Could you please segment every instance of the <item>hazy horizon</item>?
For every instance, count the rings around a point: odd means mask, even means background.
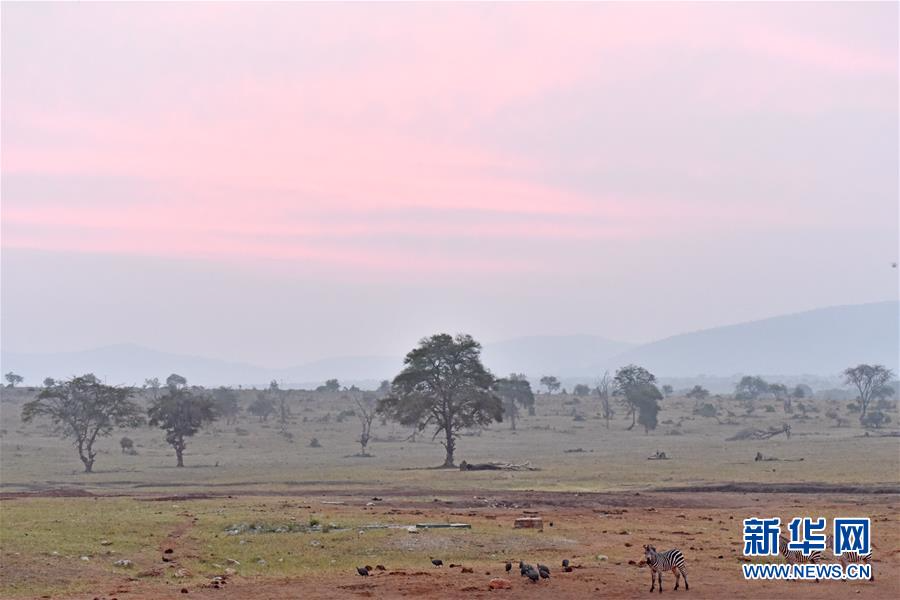
[[[269,369],[281,369],[337,359],[358,358],[399,358],[405,355],[407,351],[391,354],[347,354],[316,357],[301,363],[279,364],[256,363],[237,359],[223,355],[204,355],[181,352],[176,348],[154,347],[127,340],[122,340],[97,346],[62,350],[42,350],[27,352],[11,348],[3,348],[4,353],[19,354],[65,354],[119,347],[134,347],[168,354],[238,363]],[[627,340],[616,339],[597,333],[576,332],[547,334],[543,333],[533,333],[498,339],[484,339],[476,335],[472,335],[482,346],[534,339],[598,338],[635,348],[687,334],[699,333],[724,327],[750,324],[774,318],[791,316],[825,309],[882,304],[888,302],[900,302],[900,300],[883,300],[852,305],[828,306],[801,311],[796,311],[733,323],[725,323],[714,326],[682,331],[656,338],[635,342]],[[419,338],[410,342],[410,348],[422,338],[435,333],[472,333],[465,331],[448,331],[423,333]]]
[[[182,354],[282,367],[338,356],[402,356],[422,337],[439,331],[467,332],[486,343],[524,336],[588,334],[631,343],[818,308],[898,300],[898,148],[898,4],[641,4],[550,5],[130,4],[4,4],[2,28],[2,347],[9,352],[65,352],[126,343]]]

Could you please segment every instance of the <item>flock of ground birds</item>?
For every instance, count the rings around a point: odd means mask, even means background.
[[[528,577],[533,583],[537,583],[541,579],[550,579],[550,568],[545,565],[539,563],[535,566],[526,563],[520,560],[518,565],[521,577]],[[371,571],[385,571],[387,568],[380,564],[373,567],[369,566],[359,567],[356,568],[358,574],[365,577],[369,576]],[[563,572],[571,572],[575,569],[570,563],[569,559],[564,559],[561,564]],[[438,558],[431,558],[431,562],[434,567],[444,567],[443,560]],[[462,573],[471,573],[473,569],[469,569],[460,565],[451,564],[449,567],[462,567]],[[505,571],[509,574],[512,570],[513,566],[512,562],[505,562]]]

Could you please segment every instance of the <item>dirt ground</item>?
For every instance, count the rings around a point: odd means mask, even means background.
[[[158,544],[159,563],[149,572],[120,575],[95,572],[86,593],[36,596],[40,597],[136,600],[168,598],[238,599],[461,598],[628,598],[649,597],[650,571],[640,564],[644,542],[661,548],[679,547],[688,561],[690,590],[673,591],[674,577],[663,575],[665,597],[772,599],[789,593],[792,598],[900,598],[900,523],[898,517],[899,495],[882,493],[854,494],[722,492],[573,493],[523,492],[442,495],[439,500],[413,496],[411,491],[396,491],[373,502],[376,492],[337,497],[332,489],[327,496],[310,490],[301,497],[290,495],[291,502],[326,503],[335,517],[398,519],[413,522],[465,522],[486,535],[466,542],[470,558],[451,568],[452,556],[460,551],[455,540],[468,539],[431,530],[414,535],[402,530],[381,542],[392,545],[395,565],[384,559],[386,569],[364,578],[357,575],[351,561],[368,560],[379,565],[378,547],[368,558],[347,557],[348,565],[295,576],[247,575],[220,573],[226,579],[216,587],[214,569],[181,582],[168,576],[189,560],[202,559],[205,545],[198,525],[206,517],[193,507],[218,497],[173,496],[136,499],[178,503],[183,517]],[[873,524],[875,582],[747,582],[741,575],[741,519],[750,516],[781,516],[783,520],[808,514],[812,516],[871,516]],[[521,559],[533,564],[540,562],[552,567],[551,578],[535,584],[519,576],[515,563]],[[544,518],[544,531],[512,530],[515,517],[536,514]],[[285,496],[253,497],[258,510],[275,512],[284,506]],[[16,577],[29,567],[5,553],[4,577]],[[512,589],[490,591],[487,585],[495,576],[509,579]],[[6,495],[2,504],[28,502],[32,495]],[[559,566],[564,557],[577,566],[572,573],[563,573]],[[429,556],[443,556],[446,565],[439,569],[430,565]],[[515,564],[508,578],[503,569],[507,559]],[[398,555],[396,544],[407,551]],[[151,508],[155,502],[138,503]]]

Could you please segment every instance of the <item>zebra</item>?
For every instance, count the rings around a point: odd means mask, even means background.
[[[846,552],[839,555],[835,554],[835,556],[841,564],[845,573],[848,564],[854,563],[867,565],[871,563],[872,555],[872,551],[864,555],[854,551]],[[829,535],[826,540],[826,546],[833,549],[833,537]],[[870,574],[870,581],[874,581],[874,574]]]
[[[804,555],[801,551],[793,550],[789,550],[789,538],[783,534],[779,536],[779,552],[785,560],[786,564],[803,564],[807,563],[816,565],[822,562],[823,552],[816,550],[812,550],[808,556]],[[818,577],[814,581],[819,582]]]
[[[654,592],[657,577],[659,584],[659,593],[662,593],[662,572],[671,570],[676,578],[675,590],[679,589],[680,578],[684,576],[685,586],[685,591],[689,590],[689,586],[687,578],[687,570],[684,557],[681,551],[677,549],[673,549],[663,552],[658,552],[654,546],[650,545],[644,545],[645,555],[647,563],[651,570],[651,586],[650,591]]]

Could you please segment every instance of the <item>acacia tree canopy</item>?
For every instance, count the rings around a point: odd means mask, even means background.
[[[166,441],[175,449],[178,467],[183,467],[183,453],[187,445],[185,438],[193,436],[204,424],[211,422],[217,418],[213,400],[208,396],[195,394],[185,387],[177,387],[171,386],[167,393],[153,402],[148,410],[149,422],[150,426],[158,426],[166,432]]]
[[[504,408],[504,414],[509,417],[512,431],[516,429],[516,421],[520,406],[529,410],[529,414],[533,414],[535,398],[530,383],[523,374],[517,374],[513,373],[506,378],[496,380],[493,389],[503,402]]]
[[[893,389],[888,393],[889,383],[893,375],[892,370],[880,365],[861,364],[857,366],[849,368],[844,371],[845,383],[853,386],[857,389],[858,395],[857,401],[861,410],[860,421],[864,420],[872,399],[893,394]]]
[[[131,400],[132,391],[128,388],[104,385],[92,373],[58,382],[41,390],[37,397],[23,406],[22,421],[29,422],[38,417],[48,417],[52,422],[57,433],[63,437],[72,439],[86,472],[91,473],[96,455],[94,445],[98,437],[107,436],[117,427],[136,427],[143,422],[140,407]]]
[[[501,400],[493,392],[494,377],[483,365],[480,357],[481,345],[468,335],[437,334],[421,340],[418,346],[407,354],[404,361],[405,368],[392,381],[391,395],[379,401],[377,411],[405,426],[415,426],[421,431],[430,426],[434,427],[434,438],[443,433],[446,453],[444,467],[453,467],[455,446],[459,432],[464,429],[502,421],[503,409]]]
[[[613,380],[615,393],[621,395],[623,404],[627,407],[627,415],[632,416],[632,424],[627,428],[630,430],[636,425],[636,415],[638,407],[633,400],[637,397],[635,394],[629,395],[629,390],[635,389],[643,386],[656,384],[656,377],[645,368],[633,364],[629,364],[617,370]]]

